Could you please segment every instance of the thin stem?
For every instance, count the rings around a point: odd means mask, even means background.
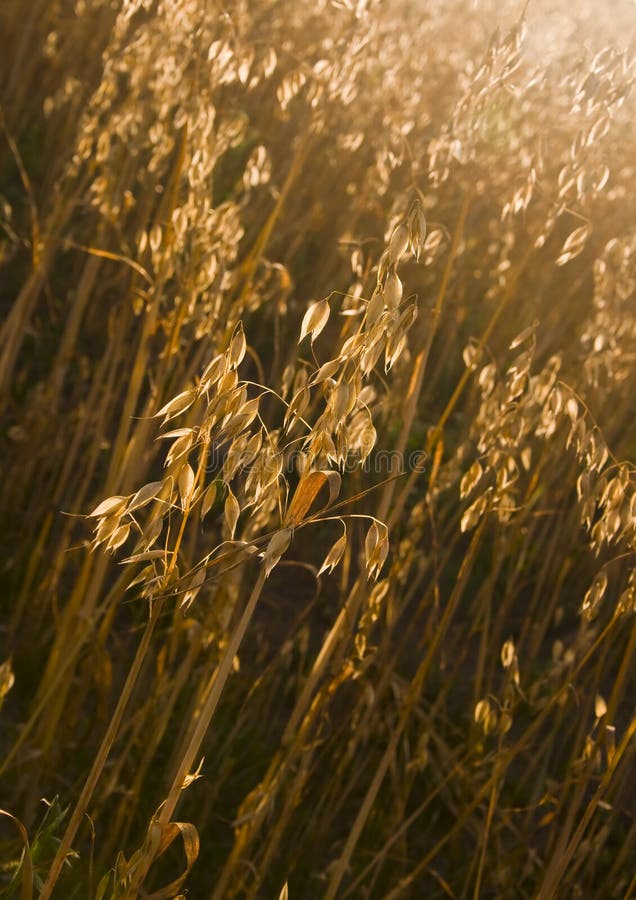
[[[474,534],[469,548],[463,560],[456,584],[427,653],[414,676],[405,705],[365,797],[359,810],[340,857],[336,865],[324,896],[324,900],[334,900],[338,895],[341,883],[359,839],[396,751],[399,742],[411,714],[413,706],[420,694],[430,666],[451,621],[475,560],[487,520],[483,519]]]
[[[151,605],[148,621],[109,725],[60,843],[38,900],[49,900],[79,827],[87,810],[97,784],[117,735],[126,709],[151,642],[154,630],[161,613],[163,600]]]
[[[192,734],[187,738],[175,776],[167,797],[161,807],[157,820],[159,825],[165,827],[170,823],[183,789],[186,777],[193,767],[194,762],[202,744],[232,668],[235,657],[239,649],[260,597],[266,578],[266,570],[262,566],[244,611],[238,624],[231,637],[221,661],[211,678],[198,715],[198,720]],[[145,859],[141,860],[136,871],[135,880],[130,889],[129,897],[134,897],[142,885],[153,861],[152,856],[146,855]]]

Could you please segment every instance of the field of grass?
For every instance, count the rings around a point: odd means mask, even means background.
[[[636,4],[626,0],[108,0],[1,0],[0,22],[0,896],[14,899],[395,900],[399,898],[636,900],[636,182]]]

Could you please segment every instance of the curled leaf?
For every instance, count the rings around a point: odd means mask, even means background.
[[[198,856],[200,847],[198,834],[196,828],[191,823],[171,822],[165,826],[161,825],[157,820],[153,818],[144,847],[145,853],[154,861],[168,849],[179,836],[182,840],[186,861],[186,870],[168,885],[146,896],[148,900],[169,900],[176,897],[187,878]]]
[[[328,500],[323,509],[331,505],[338,496],[341,485],[341,477],[337,471],[314,471],[308,473],[301,478],[287,512],[285,520],[286,524],[298,524],[304,520],[324,484],[328,486]]]
[[[202,777],[201,772],[204,763],[205,757],[202,757],[196,770],[192,773],[187,774],[184,778],[181,788],[182,790],[186,789],[195,781]]]

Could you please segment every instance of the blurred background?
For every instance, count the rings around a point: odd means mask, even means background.
[[[362,0],[237,0],[4,0],[0,8],[0,771],[4,816],[0,828],[0,887],[7,897],[278,897],[626,898],[635,895],[634,629],[636,306],[634,45],[636,6],[629,0],[602,3]]]

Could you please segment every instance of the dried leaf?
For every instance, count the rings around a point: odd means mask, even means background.
[[[121,515],[116,515],[103,518],[100,519],[95,533],[95,543],[100,544],[109,538],[119,526],[121,519]]]
[[[361,361],[361,366],[363,373],[368,374],[375,366],[385,346],[381,338],[383,335],[379,335],[368,347],[363,354]]]
[[[584,598],[581,608],[582,615],[589,621],[595,617],[598,611],[601,602],[606,590],[608,582],[606,571],[603,569],[598,573]]]
[[[330,307],[328,301],[325,299],[313,304],[309,307],[303,318],[299,343],[310,333],[312,342],[315,340],[324,328],[329,318],[330,312]]]
[[[193,773],[188,773],[184,778],[181,788],[183,790],[187,789],[191,784],[197,780],[202,777],[201,773],[205,758],[206,757],[202,757],[196,769]]]
[[[201,377],[201,388],[206,391],[221,378],[225,374],[227,362],[226,354],[219,354],[208,364]]]
[[[337,471],[314,471],[308,473],[301,478],[288,509],[285,519],[286,524],[298,524],[303,521],[323,486],[328,485],[328,501],[321,509],[328,508],[335,500],[339,493],[341,485],[341,477]]]
[[[529,338],[534,336],[537,327],[539,323],[535,320],[532,324],[521,331],[510,344],[509,349],[514,349],[524,342]]]
[[[416,202],[409,217],[409,230],[410,242],[413,253],[418,261],[425,245],[426,233],[426,220],[425,215],[420,203]]]
[[[366,312],[366,328],[367,332],[371,330],[381,317],[385,309],[385,299],[383,294],[380,290],[376,289],[373,294],[367,305]]]
[[[410,239],[409,230],[406,224],[402,222],[395,227],[392,233],[389,243],[389,253],[392,261],[396,264],[407,251],[409,247]]]
[[[167,467],[173,464],[179,459],[185,455],[190,451],[193,441],[193,433],[177,437],[166,456],[165,465]]]
[[[382,523],[374,521],[368,531],[365,540],[365,560],[368,577],[376,579],[379,574],[388,554],[389,546],[387,526]]]
[[[187,435],[194,435],[194,428],[184,427],[167,432],[158,435],[157,440],[165,440],[175,438],[180,438]]]
[[[125,525],[118,527],[112,535],[107,544],[106,549],[112,551],[114,551],[124,544],[130,533],[130,524],[125,524]]]
[[[406,346],[406,335],[398,332],[387,343],[385,354],[385,373],[388,373],[403,352]]]
[[[188,583],[180,603],[180,609],[187,610],[195,600],[206,578],[206,570],[205,566],[201,566],[194,574]]]
[[[164,887],[146,896],[147,900],[173,900],[185,882],[198,856],[200,847],[198,834],[196,828],[191,823],[171,822],[166,826],[161,826],[154,818],[149,829],[145,847],[151,859],[155,860],[169,848],[177,837],[181,837],[186,859],[186,869],[180,876]]]
[[[574,230],[567,238],[556,261],[556,265],[562,266],[578,255],[583,249],[591,231],[591,226],[587,224]]]
[[[246,340],[242,325],[239,325],[237,330],[231,342],[228,354],[228,359],[231,367],[236,368],[244,358],[247,345]]]
[[[393,270],[388,273],[383,291],[384,301],[389,309],[396,309],[400,304],[403,294],[403,287],[400,279],[396,272]]]
[[[175,397],[162,407],[155,415],[155,417],[164,417],[168,419],[172,418],[188,409],[192,404],[197,396],[193,390],[186,390]]]
[[[243,465],[248,466],[252,464],[261,449],[263,438],[263,434],[261,429],[250,438],[245,447],[243,455]]]
[[[214,504],[217,494],[217,482],[212,482],[208,487],[204,493],[201,508],[201,520],[205,517]]]
[[[321,366],[312,376],[309,382],[309,386],[313,386],[332,377],[337,371],[341,363],[341,359],[337,358],[328,361]]]
[[[464,513],[461,520],[461,531],[465,532],[475,527],[486,510],[488,502],[489,489],[486,493],[480,496]]]
[[[195,474],[192,468],[188,463],[179,471],[178,484],[182,507],[185,508],[190,498],[194,484],[195,478]]]
[[[346,528],[343,534],[333,545],[327,554],[323,563],[318,572],[319,577],[322,573],[328,571],[330,574],[340,561],[347,547],[347,541]]]
[[[460,485],[460,498],[463,499],[468,496],[481,478],[483,473],[483,469],[481,464],[477,459],[462,477]]]
[[[156,572],[154,566],[151,564],[144,567],[134,579],[127,585],[126,590],[128,590],[140,584],[146,584],[157,578]]]
[[[302,416],[310,403],[311,395],[308,387],[302,387],[293,397],[286,411],[284,419],[284,427],[285,431],[289,431]]]
[[[149,549],[158,539],[162,531],[163,525],[163,519],[161,515],[156,515],[145,526],[139,545],[145,550]]]
[[[162,549],[157,549],[155,550],[151,550],[134,554],[122,560],[122,564],[129,564],[137,562],[152,560],[166,557],[166,551]]]
[[[225,517],[230,533],[231,538],[234,538],[236,526],[240,513],[240,506],[235,496],[229,487],[228,492],[224,505]]]
[[[283,528],[275,533],[270,540],[264,555],[264,563],[266,578],[279,561],[281,557],[290,545],[293,534],[292,528]]]
[[[478,342],[473,338],[471,338],[464,349],[462,355],[463,361],[467,368],[472,369],[476,368],[482,357],[482,350]]]
[[[332,391],[329,400],[329,406],[333,413],[336,422],[340,423],[351,410],[355,402],[355,392],[350,384],[344,383],[338,383]]]
[[[87,517],[97,517],[114,516],[123,511],[126,505],[128,497],[120,496],[112,496],[101,502]]]
[[[163,481],[155,481],[144,485],[132,498],[126,509],[127,512],[130,513],[146,505],[158,496],[163,487]]]

